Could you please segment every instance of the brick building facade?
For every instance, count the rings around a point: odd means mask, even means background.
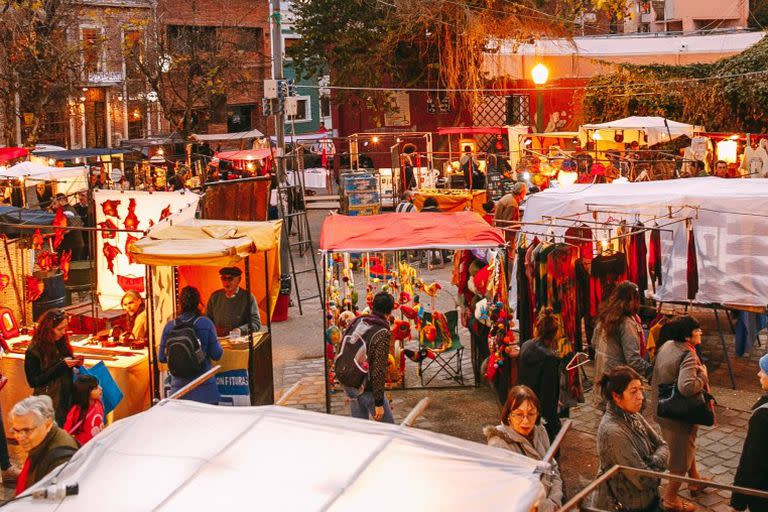
[[[199,113],[196,117],[196,131],[202,133],[218,133],[237,132],[258,129],[267,133],[267,118],[262,114],[263,80],[271,76],[269,6],[268,1],[238,0],[157,0],[157,16],[159,23],[166,31],[177,32],[193,27],[212,38],[225,38],[236,37],[250,43],[241,47],[232,57],[240,60],[239,64],[248,75],[247,85],[226,90],[214,104],[201,104],[195,106]],[[165,131],[170,131],[168,124],[163,120]]]

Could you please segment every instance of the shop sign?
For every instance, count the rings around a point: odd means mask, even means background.
[[[88,82],[92,84],[113,83],[118,83],[123,81],[123,75],[121,71],[104,71],[100,72],[92,72],[88,74]]]

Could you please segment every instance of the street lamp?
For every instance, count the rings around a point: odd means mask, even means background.
[[[542,86],[547,82],[549,75],[549,69],[542,63],[538,63],[531,71],[531,75],[534,83],[536,86],[536,127],[538,133],[542,133],[544,129],[543,95]]]

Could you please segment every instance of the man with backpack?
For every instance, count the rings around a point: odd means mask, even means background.
[[[394,297],[386,292],[379,292],[373,298],[371,314],[360,317],[354,320],[344,333],[335,362],[335,376],[345,387],[345,392],[350,399],[351,417],[367,419],[372,416],[374,420],[390,423],[394,423],[392,412],[384,392],[391,333],[388,318],[394,306]]]
[[[211,361],[217,361],[223,356],[223,349],[219,342],[213,322],[200,312],[200,293],[195,287],[187,286],[181,290],[179,301],[182,312],[179,317],[168,322],[164,328],[159,349],[158,360],[163,363],[167,363],[171,379],[170,393],[174,393],[211,368]],[[183,399],[216,405],[221,401],[215,377],[211,377],[181,398]]]

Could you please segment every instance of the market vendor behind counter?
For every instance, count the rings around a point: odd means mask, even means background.
[[[257,300],[254,295],[241,288],[242,271],[235,267],[223,267],[219,272],[222,288],[212,293],[206,306],[205,315],[214,322],[218,336],[228,336],[233,330],[238,329],[240,334],[248,333],[249,323],[254,333],[260,330],[261,324]]]

